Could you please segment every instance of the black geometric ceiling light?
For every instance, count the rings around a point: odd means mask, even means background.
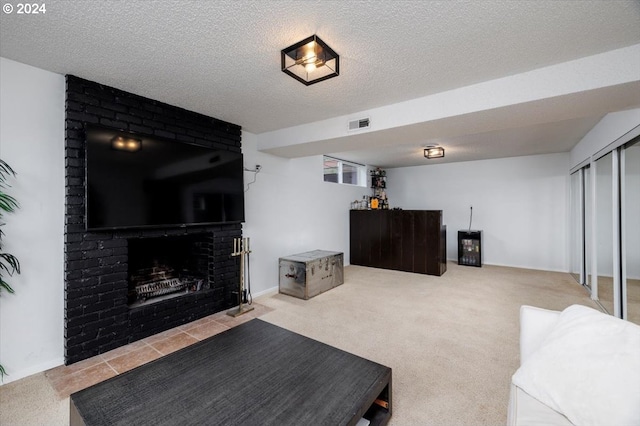
[[[424,150],[424,157],[430,159],[437,158],[441,158],[445,156],[444,149],[443,147],[437,146],[427,146]]]
[[[313,35],[281,51],[281,70],[307,86],[339,75],[339,55],[318,37]]]

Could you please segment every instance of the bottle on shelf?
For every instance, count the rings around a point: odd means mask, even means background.
[[[389,209],[389,204],[388,199],[385,192],[386,184],[386,171],[378,167],[370,171],[371,181],[372,194],[371,199],[369,205],[369,209],[380,209],[385,210]],[[371,201],[374,200],[373,203]]]

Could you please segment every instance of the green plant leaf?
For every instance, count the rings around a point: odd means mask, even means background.
[[[2,190],[0,190],[0,211],[11,212],[18,208],[18,203],[16,199]],[[4,189],[8,186],[6,183],[7,177],[16,175],[15,171],[7,164],[4,160],[0,159],[0,189]]]
[[[11,212],[19,207],[17,200],[4,192],[4,188],[9,186],[6,182],[7,177],[16,175],[15,171],[4,161],[0,158],[0,219],[2,216],[2,212]],[[14,273],[20,273],[20,265],[18,260],[15,256],[8,253],[0,252],[0,292],[4,290],[10,293],[15,293],[14,289],[4,280],[2,271],[6,271],[10,276]],[[0,363],[0,382],[3,381],[5,375],[9,375]],[[0,242],[5,233],[0,229]],[[3,246],[0,243],[0,251]],[[0,227],[5,224],[0,223]]]
[[[11,275],[15,273],[20,273],[20,264],[18,260],[14,255],[7,253],[0,253],[0,266],[0,270],[4,269],[6,271]]]
[[[4,290],[3,289],[10,293],[15,293],[14,289],[5,281],[3,280],[5,279],[0,278],[0,291]]]
[[[4,210],[6,212],[11,212],[15,211],[15,209],[19,207],[17,200],[11,196],[2,192],[0,192],[0,210]]]
[[[0,181],[4,182],[6,177],[9,175],[15,176],[16,174],[15,172],[4,160],[0,159]]]

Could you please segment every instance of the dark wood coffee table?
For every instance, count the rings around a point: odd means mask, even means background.
[[[77,425],[247,425],[354,425],[364,416],[374,425],[385,425],[391,417],[392,369],[257,319],[246,323],[74,394],[70,398],[70,425]]]

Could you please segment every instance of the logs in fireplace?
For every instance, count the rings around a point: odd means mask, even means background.
[[[179,274],[172,267],[159,265],[151,268],[142,269],[131,275],[130,279],[129,294],[129,303],[131,307],[135,306],[139,306],[156,298],[163,297],[154,301],[163,300],[172,297],[179,296],[180,293],[200,291],[209,287],[203,285],[205,278],[200,278],[192,272],[187,270]]]
[[[137,238],[129,240],[129,280],[128,303],[130,307],[135,307],[164,300],[187,293],[205,290],[209,288],[208,274],[208,256],[211,251],[211,236],[206,234],[195,234],[183,236],[148,238]]]

